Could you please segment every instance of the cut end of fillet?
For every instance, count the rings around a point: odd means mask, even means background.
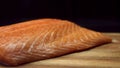
[[[85,50],[89,48],[97,46],[103,44],[108,43],[112,41],[109,37],[103,34],[102,33],[87,29],[83,27],[79,26],[72,22],[63,20],[53,19],[40,19],[38,20],[34,20],[20,23],[6,26],[0,27],[0,62],[6,65],[11,65],[13,66],[31,62],[51,58],[78,51]]]

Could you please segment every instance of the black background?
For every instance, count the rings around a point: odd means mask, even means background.
[[[73,21],[78,24],[85,27],[95,30],[105,32],[120,32],[119,28],[120,26],[119,20],[117,16],[118,16],[117,11],[118,9],[117,4],[117,0],[0,0],[0,26],[16,23],[29,20],[43,18],[53,18],[64,19],[68,20]]]

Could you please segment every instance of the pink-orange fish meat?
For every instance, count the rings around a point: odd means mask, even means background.
[[[72,53],[72,52],[84,50],[92,47],[95,46],[102,44],[111,42],[111,39],[108,37],[104,35],[99,32],[94,31],[84,28],[73,23],[68,21],[55,19],[40,19],[38,20],[34,20],[20,23],[11,25],[5,26],[0,27],[0,62],[6,65],[19,65],[25,63],[36,61],[40,60],[54,57],[63,55],[68,53]]]

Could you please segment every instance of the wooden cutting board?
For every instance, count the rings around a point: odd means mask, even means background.
[[[28,64],[23,65],[19,66],[16,67],[15,68],[116,68],[120,68],[120,33],[105,33],[108,35],[113,39],[113,43],[106,44],[93,48],[88,50],[75,53],[70,54],[55,58],[44,60],[39,61],[30,63]],[[5,66],[0,65],[0,68],[9,68]],[[9,67],[12,68],[13,68],[15,67]]]

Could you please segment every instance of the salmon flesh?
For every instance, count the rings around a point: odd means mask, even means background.
[[[13,66],[18,65],[35,61],[51,58],[74,52],[83,50],[96,46],[107,43],[111,42],[111,38],[110,38],[103,34],[102,33],[87,29],[76,24],[72,22],[64,20],[54,19],[37,19],[39,20],[35,20],[23,22],[17,24],[7,25],[9,26],[4,26],[0,27],[0,62],[3,64]]]

